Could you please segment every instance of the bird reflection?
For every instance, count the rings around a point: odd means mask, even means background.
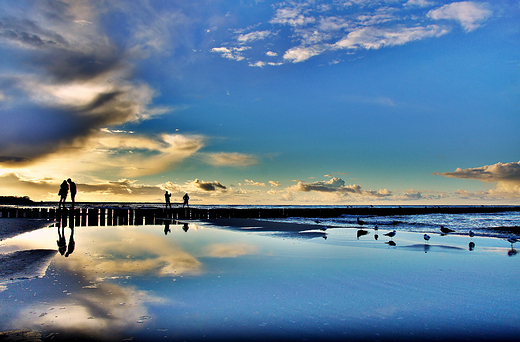
[[[509,256],[511,257],[516,255],[517,254],[517,250],[512,248],[512,249],[508,251],[508,256]]]
[[[424,244],[424,252],[427,253],[430,249],[430,245],[428,244]]]
[[[469,251],[473,251],[475,247],[475,244],[472,240],[469,244]]]
[[[365,230],[361,229],[358,229],[357,232],[357,238],[359,241],[359,237],[365,235],[369,234],[369,232]]]
[[[164,221],[165,225],[164,230],[165,235],[168,235],[166,234],[171,233],[170,224],[171,223],[167,220]]]
[[[374,235],[375,240],[378,240],[379,236],[377,233]]]
[[[391,246],[396,246],[396,243],[392,240],[385,242],[387,244]]]
[[[183,226],[182,230],[183,229],[186,233],[189,229],[189,227],[188,223],[184,223]]]

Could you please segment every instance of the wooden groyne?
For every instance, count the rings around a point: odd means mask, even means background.
[[[195,207],[188,208],[176,207],[171,209],[157,208],[78,208],[74,209],[68,208],[60,209],[45,207],[0,207],[0,218],[33,218],[53,220],[57,221],[66,218],[74,222],[78,226],[147,225],[162,224],[167,220],[193,220],[227,218],[247,218],[251,219],[260,218],[266,219],[273,218],[303,217],[312,218],[327,218],[338,217],[342,215],[367,216],[413,215],[432,214],[494,213],[512,211],[520,211],[520,206],[460,206],[456,207],[444,206],[409,207],[389,207],[278,207],[268,208],[242,207],[238,208],[226,207],[199,208]]]

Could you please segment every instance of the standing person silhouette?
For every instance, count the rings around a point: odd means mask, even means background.
[[[183,196],[183,209],[184,207],[184,206],[188,206],[189,208],[189,197],[187,193]]]
[[[166,191],[164,197],[165,195],[165,209],[167,209],[169,207],[171,210],[171,201],[170,203],[171,194]]]
[[[75,198],[77,191],[77,187],[75,182],[73,182],[69,177],[67,181],[69,183],[70,187],[71,198],[72,204],[73,209],[75,205]]]
[[[65,202],[68,194],[69,186],[66,180],[65,180],[61,183],[60,188],[59,193],[58,193],[60,197],[59,204],[58,208],[60,208],[62,205],[63,207],[65,206]]]

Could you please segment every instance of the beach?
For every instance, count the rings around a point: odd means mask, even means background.
[[[409,231],[375,217],[362,217],[367,225],[346,224],[344,216],[341,222],[303,219],[285,222],[261,219],[233,219],[165,220],[153,225],[83,226],[59,226],[48,221],[21,219],[0,219],[0,227],[9,228],[0,245],[3,265],[11,264],[17,260],[27,268],[18,274],[11,268],[2,266],[2,286],[0,294],[0,329],[5,336],[40,334],[42,340],[62,340],[73,338],[144,341],[149,340],[189,341],[230,339],[291,341],[308,340],[364,340],[383,341],[406,340],[509,340],[520,333],[517,295],[519,287],[517,269],[520,262],[513,245],[501,238],[490,236],[469,237],[465,232],[443,235],[436,232],[437,225],[427,225],[431,240],[425,242],[422,231]],[[68,256],[57,254],[57,241],[62,233],[68,246],[74,240],[75,250]],[[393,237],[385,236],[394,229],[398,232]],[[376,230],[372,220],[382,223]],[[505,218],[493,218],[502,222]]]

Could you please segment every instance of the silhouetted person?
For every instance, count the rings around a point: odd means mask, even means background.
[[[186,233],[189,229],[189,227],[188,223],[184,223],[182,228]]]
[[[189,208],[189,195],[186,193],[183,197],[183,209],[184,207],[184,206],[188,206]]]
[[[59,193],[58,193],[60,197],[59,204],[59,209],[61,205],[62,206],[64,207],[69,188],[68,184],[66,180],[64,180],[61,185],[60,188]]]
[[[165,195],[165,209],[167,209],[169,207],[171,210],[171,203],[170,201],[171,195],[172,194],[167,192],[169,191],[166,191],[164,197]]]
[[[70,178],[66,181],[69,183],[70,189],[71,199],[72,203],[72,207],[76,206],[75,205],[75,198],[77,191],[77,187],[75,182],[73,182]]]
[[[164,232],[166,236],[169,233],[171,233],[170,224],[170,222],[169,221],[165,221],[165,225]]]

